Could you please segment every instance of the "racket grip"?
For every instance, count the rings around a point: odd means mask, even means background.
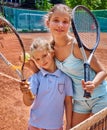
[[[84,78],[85,82],[90,80],[90,65],[86,63],[84,63]],[[89,98],[91,97],[91,94],[85,90],[84,91],[84,97]]]

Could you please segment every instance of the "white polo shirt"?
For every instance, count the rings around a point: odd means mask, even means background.
[[[31,107],[30,117],[29,121],[30,125],[34,126],[35,127],[47,129],[57,129],[62,127],[63,125],[63,120],[64,106],[64,102],[65,96],[73,96],[72,83],[71,78],[70,78],[65,74],[61,71],[60,70],[56,70],[54,73],[50,73],[42,69],[40,69],[42,70],[30,77],[30,87],[33,94],[37,96],[36,101],[35,99]]]

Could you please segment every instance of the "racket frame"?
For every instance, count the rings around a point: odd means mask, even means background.
[[[85,81],[89,81],[90,79],[90,63],[92,58],[95,51],[98,46],[100,39],[100,28],[98,23],[95,17],[89,9],[82,5],[77,5],[79,6],[74,7],[72,11],[72,19],[71,21],[73,32],[78,44],[78,46],[80,49],[84,62],[84,79]],[[73,21],[75,21],[75,17],[74,15],[76,11],[78,8],[82,8],[83,9],[91,15],[95,23],[97,29],[96,30],[97,35],[96,33],[97,37],[96,38],[96,42],[93,48],[92,49],[88,49],[83,43],[80,38],[78,34],[78,32],[76,28],[75,22]],[[84,91],[84,97],[89,98],[91,97],[91,94],[88,92]],[[90,52],[90,56],[87,58],[86,52],[84,51],[88,50]]]
[[[0,52],[0,57],[8,66],[13,67],[15,71],[16,71],[22,82],[26,82],[26,78],[25,80],[24,76],[23,72],[24,74],[23,70],[24,72],[25,58],[25,51],[24,46],[22,40],[19,35],[15,28],[14,27],[8,20],[1,16],[0,15],[0,20],[2,20],[2,22],[6,23],[6,26],[7,24],[10,28],[15,34],[19,41],[20,45],[22,49],[23,57],[22,66],[20,66],[20,69],[21,70],[17,69],[17,65],[15,69],[15,67],[12,63],[8,61],[6,57]],[[34,99],[34,96],[30,90],[29,93],[31,97],[31,99]],[[15,80],[18,81],[20,80]],[[13,79],[15,79],[14,77]]]
[[[23,55],[23,60],[22,65],[20,70],[22,72],[19,72],[19,70],[16,69],[16,72],[20,73],[18,74],[22,81],[25,81],[23,72],[25,63],[25,51],[24,46],[22,40],[19,35],[15,28],[14,27],[8,20],[1,16],[0,15],[0,20],[2,20],[5,24],[6,22],[6,26],[7,24],[15,34],[18,39],[22,49]],[[4,58],[3,62],[4,60],[6,64],[6,61],[8,63],[7,66],[8,64],[11,65],[9,64],[13,65],[5,58],[6,57],[2,55],[4,54],[0,54],[2,58],[3,60]]]

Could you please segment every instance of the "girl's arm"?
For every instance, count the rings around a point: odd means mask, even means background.
[[[96,73],[96,75],[92,81],[83,82],[85,81],[83,79],[82,82],[83,89],[87,91],[88,92],[92,93],[96,87],[98,87],[99,84],[105,79],[107,75],[106,71],[99,61],[97,59],[94,55],[91,62],[91,67]]]
[[[33,98],[32,99],[31,93],[29,88],[29,84],[27,83],[22,82],[20,85],[20,88],[23,94],[23,100],[24,104],[28,106],[32,105],[33,102],[35,97]]]
[[[94,55],[91,61],[90,66],[96,73],[96,75],[94,79],[92,80],[94,81],[90,81],[84,82],[82,79],[82,85],[84,89],[88,92],[93,92],[94,89],[106,78],[107,74],[106,70],[105,69],[95,55]],[[81,54],[80,49],[79,49],[77,44],[75,44],[74,51],[75,58],[76,57],[80,59],[84,59],[83,58]],[[90,55],[90,52],[88,51],[86,51],[87,57]]]
[[[107,73],[104,67],[96,57],[97,56],[93,56],[91,63],[91,67],[96,73],[96,75],[94,79],[93,78],[93,82],[96,88],[106,77],[107,75]]]
[[[66,96],[65,99],[65,109],[66,123],[66,130],[69,130],[71,128],[71,124],[72,114],[72,97],[70,96]]]
[[[33,58],[31,58],[27,63],[26,61],[25,66],[31,70],[32,70],[33,73],[35,73],[39,71],[39,70]]]

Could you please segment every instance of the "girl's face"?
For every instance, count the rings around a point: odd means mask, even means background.
[[[54,54],[54,52],[50,52],[46,50],[36,50],[33,55],[33,59],[34,58],[36,63],[39,68],[42,68],[50,72],[52,69],[54,62],[54,58],[53,60]]]
[[[70,23],[70,18],[69,13],[62,11],[55,11],[50,18],[50,19],[51,20],[47,21],[47,25],[49,28],[52,34],[55,36],[55,35],[60,36],[67,35],[68,32],[70,27],[71,21]]]

